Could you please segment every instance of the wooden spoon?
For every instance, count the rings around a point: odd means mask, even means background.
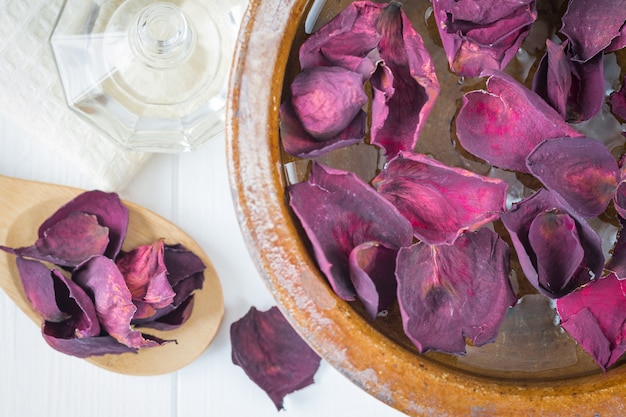
[[[178,343],[170,343],[157,347],[141,349],[138,353],[112,354],[87,358],[89,362],[113,372],[132,375],[157,375],[175,371],[187,365],[203,353],[215,336],[224,314],[224,305],[221,284],[212,263],[200,247],[184,232],[170,222],[150,211],[135,204],[124,201],[129,210],[129,225],[123,249],[127,251],[139,245],[150,244],[162,236],[168,244],[180,243],[200,257],[206,266],[204,283],[201,290],[196,290],[193,311],[187,322],[177,329],[170,331],[158,331],[150,329],[149,333],[165,339],[176,339]],[[11,247],[31,246],[36,240],[38,226],[60,207],[84,191],[79,189],[0,176],[0,245]],[[0,286],[23,312],[38,326],[42,326],[42,319],[32,308],[24,293],[13,255],[0,250]]]

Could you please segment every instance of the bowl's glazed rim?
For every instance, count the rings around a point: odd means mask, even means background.
[[[448,368],[404,349],[374,329],[346,303],[334,295],[310,258],[291,219],[286,202],[278,133],[278,114],[285,71],[293,40],[311,0],[252,0],[242,22],[232,65],[226,124],[228,170],[237,216],[252,259],[281,310],[301,336],[328,362],[361,388],[400,411],[414,416],[499,415],[516,416],[539,415],[570,416],[581,412],[591,415],[620,415],[626,411],[622,398],[626,392],[626,366],[604,373],[549,382],[514,382],[489,379]]]

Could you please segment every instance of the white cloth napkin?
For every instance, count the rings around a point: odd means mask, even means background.
[[[51,157],[63,157],[92,180],[93,187],[108,191],[120,191],[149,158],[150,154],[123,150],[109,140],[94,127],[82,119],[67,107],[62,87],[58,76],[49,42],[50,36],[64,0],[1,0],[0,5],[0,98],[0,113],[20,127],[51,150]]]

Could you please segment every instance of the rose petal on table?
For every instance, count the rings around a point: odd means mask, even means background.
[[[487,82],[487,91],[477,90],[465,94],[456,121],[456,132],[460,143],[467,151],[497,167],[528,173],[525,161],[529,153],[540,143],[547,139],[566,137],[578,137],[582,135],[566,123],[558,113],[536,94],[506,74],[492,74]]]
[[[299,52],[300,65],[302,69],[321,66],[338,66],[361,74],[363,81],[368,80],[375,69],[378,58],[375,50],[382,36],[375,29],[375,23],[384,5],[366,1],[351,3],[332,19],[312,34],[301,46]]]
[[[519,202],[514,204],[512,208],[502,214],[501,219],[510,236],[524,274],[530,283],[541,293],[551,298],[559,298],[579,287],[599,278],[602,274],[604,266],[604,256],[602,250],[602,240],[583,218],[561,202],[555,193],[544,189],[540,189],[532,195]],[[546,239],[560,239],[567,232],[550,230],[545,224],[549,219],[540,220],[533,233],[533,238],[530,237],[533,222],[539,217],[545,216],[549,213],[553,215],[563,215],[560,222],[553,225],[560,224],[564,227],[569,227],[571,221],[564,216],[569,216],[575,223],[578,242],[584,253],[583,257],[572,276],[568,277],[557,277],[555,283],[546,284],[547,278],[539,278],[540,271],[549,271],[550,266],[543,263],[553,263],[549,256],[543,252],[561,242],[546,242],[537,246],[537,242],[542,236],[540,232],[542,227],[551,232],[542,237]],[[561,265],[569,265],[577,256],[578,250],[565,253],[559,253],[559,255],[571,257],[573,259],[561,259]],[[574,240],[573,230],[571,239]]]
[[[45,231],[55,224],[67,217],[71,212],[82,212],[94,215],[96,216],[100,225],[109,228],[109,244],[105,253],[107,257],[114,259],[121,249],[127,230],[129,218],[128,209],[122,202],[116,193],[107,193],[97,190],[84,192],[57,210],[53,215],[43,222],[38,231],[39,238],[43,237]]]
[[[556,110],[567,122],[579,122],[588,120],[594,116],[601,110],[605,97],[604,57],[600,53],[584,63],[581,63],[571,59],[571,49],[568,39],[560,44],[553,43],[550,39],[546,39],[546,53],[542,58],[533,79],[532,89]]]
[[[483,75],[485,70],[503,70],[515,55],[523,41],[530,31],[530,27],[537,17],[536,4],[534,0],[517,1],[513,0],[433,0],[433,12],[449,65],[451,70],[461,77],[475,77]]]
[[[133,303],[131,293],[126,284],[122,274],[112,260],[103,256],[95,256],[78,267],[72,275],[72,280],[85,289],[93,300],[101,326],[108,334],[129,347],[138,348],[157,346],[157,342],[143,337],[141,333],[132,329],[130,323],[137,309]]]
[[[402,152],[388,163],[384,169],[373,179],[372,184],[383,196],[393,203],[402,214],[411,222],[415,236],[428,244],[451,244],[462,232],[476,230],[486,223],[497,219],[506,208],[507,182],[498,179],[485,177],[460,168],[449,167],[425,155]]]
[[[294,110],[291,102],[288,100],[281,104],[279,111],[281,144],[286,153],[301,158],[312,158],[322,156],[336,149],[363,142],[365,134],[367,115],[366,111],[361,111],[352,120],[348,127],[335,137],[324,141],[318,141],[311,135],[305,131]]]
[[[397,286],[395,276],[397,249],[390,249],[376,242],[365,242],[355,247],[349,255],[350,277],[358,296],[371,319],[375,319],[378,313],[388,308],[396,300],[396,290]]]
[[[230,332],[232,351],[232,360],[234,364],[241,367],[248,377],[268,394],[278,410],[283,409],[283,400],[286,395],[314,383],[314,376],[319,366],[321,359],[302,339],[291,326],[276,306],[264,312],[258,311],[255,307],[251,307],[249,311],[240,319],[231,325]]]
[[[561,318],[561,325],[580,345],[583,349],[589,353],[600,367],[605,370],[615,363],[626,350],[626,281],[619,280],[613,273],[596,281],[557,300],[556,305],[557,311]]]
[[[94,255],[100,255],[104,253],[109,243],[109,230],[99,224],[96,217],[87,213],[73,212],[44,231],[42,236],[33,245],[14,249],[3,248],[8,252],[18,256],[31,258],[52,263],[61,266],[72,268]]]
[[[318,141],[323,141],[334,138],[345,129],[369,101],[360,74],[340,67],[313,67],[304,70],[296,76],[290,86],[291,92],[291,102],[296,115],[300,121],[304,130]]]
[[[455,354],[465,354],[466,338],[476,347],[494,341],[506,312],[516,301],[509,279],[509,248],[498,235],[486,228],[461,235],[453,245],[430,245],[423,242],[399,250],[396,273],[398,284],[398,296],[404,331],[421,353],[432,350]]]
[[[122,252],[118,257],[115,263],[122,274],[127,286],[131,293],[133,302],[138,307],[133,317],[138,319],[149,317],[155,314],[157,309],[165,307],[173,302],[175,293],[168,279],[166,266],[164,262],[164,241],[160,238],[151,245],[143,245],[135,248],[129,252]]]
[[[594,139],[582,137],[580,138],[561,138],[547,140],[541,143],[528,155],[527,166],[530,173],[540,180],[546,188],[555,192],[560,196],[578,213],[585,217],[595,217],[603,213],[614,196],[620,177],[618,163],[604,144]]]
[[[410,224],[391,203],[369,185],[353,173],[327,167],[314,161],[308,180],[288,187],[289,203],[312,245],[317,263],[337,295],[344,300],[355,300],[356,292],[350,278],[349,256],[355,247],[366,242],[377,242],[389,248],[394,249],[410,245],[412,240],[412,229]]]
[[[612,41],[620,36],[620,32],[626,20],[626,0],[570,0],[567,9],[562,18],[562,25],[560,32],[571,41],[573,50],[572,58],[580,62],[585,62],[610,46]]]
[[[619,90],[612,92],[609,97],[609,101],[611,108],[612,113],[620,120],[626,122],[626,75],[622,81],[622,85]]]
[[[384,149],[386,156],[391,157],[404,150],[412,151],[417,143],[420,133],[430,113],[439,94],[440,88],[431,57],[420,35],[413,27],[411,22],[404,12],[401,3],[391,1],[382,10],[376,22],[376,31],[382,35],[378,48],[381,61],[371,80],[373,95],[372,108],[371,143]]]

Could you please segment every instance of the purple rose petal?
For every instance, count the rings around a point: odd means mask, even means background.
[[[412,151],[417,143],[420,132],[437,99],[440,89],[433,63],[420,35],[415,30],[404,12],[400,3],[391,2],[383,8],[376,22],[376,30],[383,35],[377,48],[382,61],[371,79],[373,93],[372,112],[371,143],[384,149],[386,156],[391,157],[404,150]]]
[[[300,337],[290,325],[276,306],[264,312],[260,312],[252,306],[246,315],[231,325],[230,331],[232,350],[232,360],[234,364],[240,366],[251,380],[266,392],[278,410],[283,409],[283,400],[286,395],[314,383],[313,378],[319,367],[321,359]]]
[[[109,244],[104,256],[114,259],[121,249],[126,233],[128,224],[128,209],[121,201],[116,193],[107,193],[95,190],[83,193],[60,208],[49,218],[43,222],[38,231],[39,238],[44,237],[44,232],[55,224],[64,219],[72,212],[82,212],[94,215],[96,216],[100,225],[109,228]]]
[[[509,232],[522,269],[528,280],[539,292],[551,298],[559,298],[581,286],[599,278],[603,272],[604,260],[600,238],[584,219],[564,205],[555,193],[542,189],[516,204],[501,216],[501,220]],[[561,275],[569,271],[575,271],[568,276]],[[579,255],[581,248],[583,253],[582,260]]]
[[[294,110],[291,103],[288,99],[281,106],[279,111],[280,115],[280,133],[282,145],[286,153],[301,158],[312,158],[321,156],[340,148],[363,142],[365,136],[365,132],[367,115],[364,111],[360,111],[347,128],[335,137],[321,142],[305,131]]]
[[[141,333],[132,329],[130,324],[137,307],[133,304],[131,293],[126,284],[122,274],[112,260],[103,256],[95,256],[80,266],[73,272],[72,280],[85,289],[93,300],[101,326],[107,333],[121,343],[133,348],[138,348],[158,346],[158,342],[143,337]]]
[[[429,244],[451,244],[463,231],[476,230],[485,224],[498,218],[505,209],[507,189],[507,183],[501,180],[482,176],[460,168],[449,167],[427,156],[404,152],[389,162],[372,183],[377,190],[397,207],[400,212],[411,222],[415,236]]]
[[[492,75],[487,82],[487,91],[479,90],[467,93],[463,98],[462,105],[456,120],[456,132],[461,145],[469,152],[497,167],[528,173],[525,161],[529,153],[540,143],[547,139],[566,137],[578,137],[583,136],[566,123],[559,114],[540,97],[506,74],[501,73]]]
[[[547,140],[538,145],[529,155],[527,159],[528,170],[543,183],[545,187],[555,192],[567,202],[576,212],[585,217],[595,217],[604,212],[615,193],[620,177],[619,170],[617,162],[604,144],[596,140],[582,137],[583,138],[563,138]]]
[[[161,238],[153,244],[140,246],[127,253],[122,252],[116,261],[116,264],[123,276],[127,286],[131,294],[133,303],[138,307],[133,317],[138,319],[150,317],[156,313],[157,309],[170,305],[174,299],[175,293],[168,279],[166,266],[164,262],[164,242]]]
[[[291,100],[293,108],[305,131],[317,140],[322,141],[336,137],[346,128],[368,102],[368,97],[364,91],[362,78],[358,73],[338,67],[313,67],[302,71],[296,76],[291,84]]]
[[[42,236],[31,246],[6,250],[18,256],[31,258],[52,263],[61,266],[72,268],[94,255],[103,255],[109,243],[109,230],[99,224],[97,218],[93,215],[80,212],[72,212],[65,218],[54,224],[43,232]]]
[[[509,248],[498,235],[486,228],[461,235],[453,245],[431,245],[421,242],[408,248],[400,248],[396,273],[398,281],[398,297],[405,333],[422,353],[431,350],[464,355],[467,338],[476,347],[494,341],[507,310],[516,300],[508,278],[509,272]]]
[[[601,110],[605,97],[605,84],[603,55],[599,54],[586,62],[582,63],[572,60],[570,55],[571,49],[567,40],[559,45],[546,38],[547,52],[541,60],[533,81],[532,89],[561,114],[564,120],[571,122],[579,122],[588,120],[594,116]]]
[[[619,216],[618,217],[621,227],[617,235],[616,242],[612,250],[611,256],[605,268],[616,276],[620,280],[626,280],[626,233],[625,229],[626,225],[626,218]]]
[[[349,257],[350,273],[352,283],[370,318],[374,319],[378,313],[386,309],[395,301],[397,284],[394,274],[396,266],[397,249],[389,249],[375,242],[365,242],[354,248]]]
[[[609,101],[611,108],[612,113],[619,119],[622,121],[626,121],[626,75],[622,82],[620,89],[610,94]]]
[[[358,1],[350,4],[326,24],[313,33],[302,45],[299,52],[300,65],[302,69],[320,66],[338,66],[361,74],[363,81],[369,79],[376,68],[376,64],[379,58],[375,52],[382,36],[375,30],[375,23],[384,5],[367,1]]]
[[[626,155],[623,155],[619,162],[620,174],[620,180],[615,193],[613,197],[614,206],[617,212],[621,218],[626,219]]]
[[[481,76],[487,70],[494,70],[498,71],[504,69],[517,52],[522,42],[530,32],[530,27],[537,17],[535,0],[433,0],[433,11],[438,29],[449,64],[451,70],[460,76],[473,77]]]
[[[297,183],[288,187],[289,203],[312,244],[314,253],[319,266],[337,295],[344,300],[355,300],[356,292],[350,278],[349,257],[354,248],[366,242],[375,242],[395,250],[401,247],[410,245],[412,240],[412,229],[410,224],[396,209],[392,204],[361,179],[352,173],[326,167],[314,161],[308,182]]]
[[[570,0],[566,11],[562,18],[562,25],[561,32],[571,41],[573,50],[573,59],[584,63],[611,45],[612,41],[620,36],[620,32],[626,20],[626,0]]]
[[[557,311],[561,318],[561,325],[593,358],[600,367],[605,370],[615,363],[626,350],[626,281],[618,280],[614,273],[594,282],[557,300],[556,305]]]
[[[188,320],[192,312],[194,304],[194,296],[192,293],[178,305],[169,309],[163,314],[158,314],[158,317],[153,316],[150,320],[139,321],[136,325],[134,319],[131,323],[135,324],[137,327],[150,328],[162,331],[167,331],[177,329]],[[164,311],[167,309],[161,309]]]

